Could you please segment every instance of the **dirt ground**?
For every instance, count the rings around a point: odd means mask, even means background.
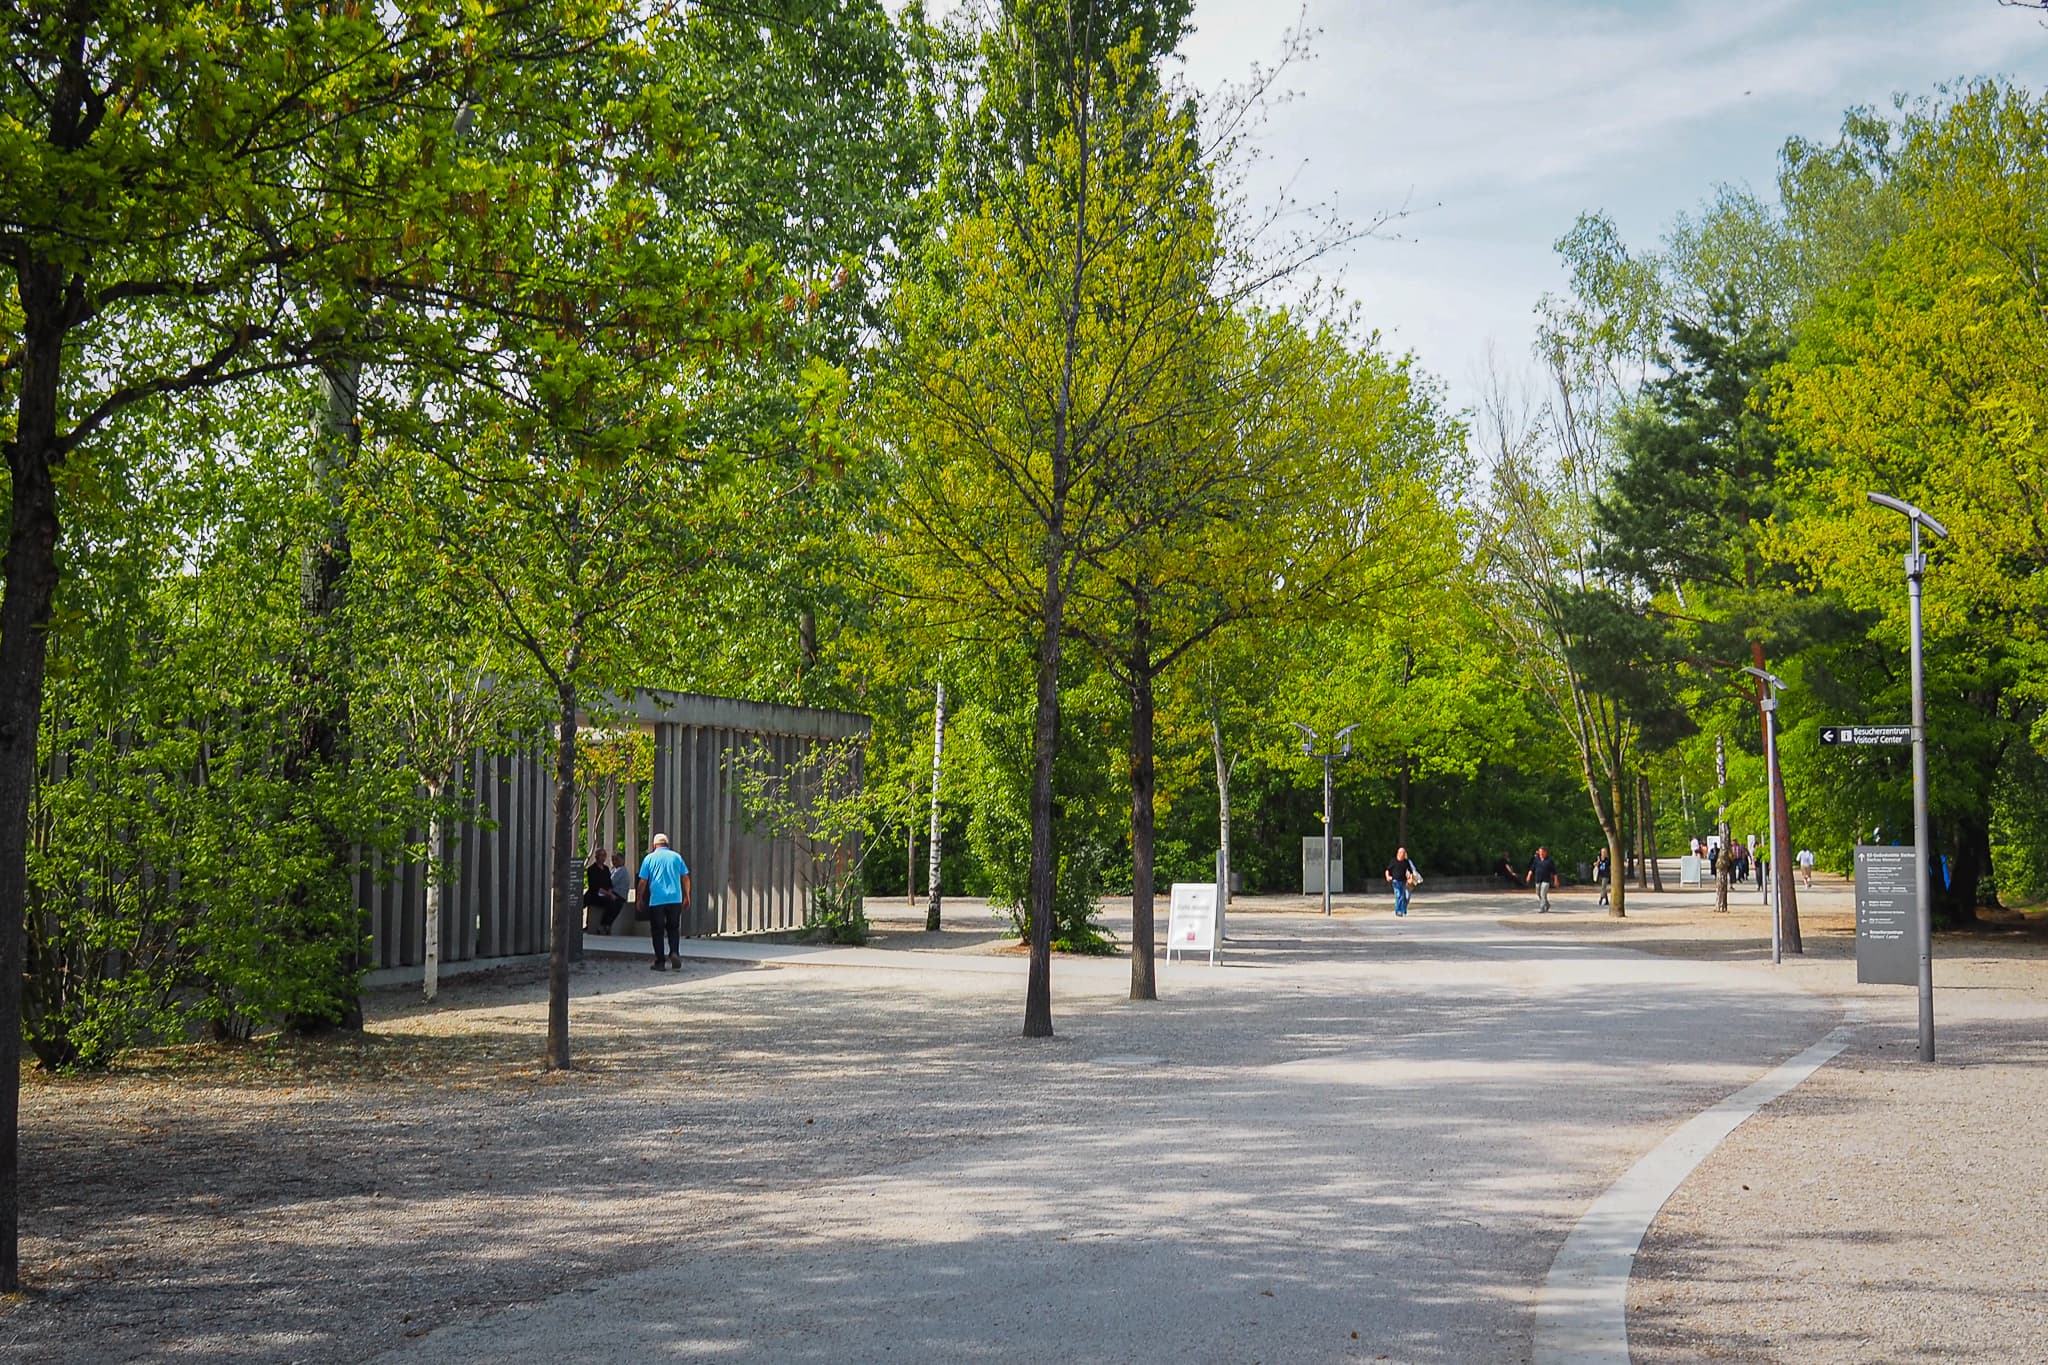
[[[22,1162],[38,1178],[24,1191],[22,1256],[33,1290],[0,1315],[0,1358],[45,1361],[256,1359],[321,1361],[354,1358],[380,1338],[424,1332],[446,1316],[535,1298],[587,1278],[639,1267],[659,1255],[678,1188],[691,1187],[692,1217],[710,1218],[777,1170],[816,1176],[835,1170],[844,1130],[815,1118],[849,1111],[844,1085],[805,1081],[852,1066],[831,1046],[791,1061],[778,1042],[796,1030],[817,1034],[812,998],[742,988],[757,969],[697,964],[655,982],[721,978],[721,1038],[676,1038],[659,1006],[643,964],[591,962],[577,974],[576,1070],[549,1074],[539,1067],[545,989],[536,970],[453,979],[432,1009],[417,1003],[416,988],[371,993],[367,1033],[358,1039],[171,1048],[132,1054],[102,1077],[24,1076]],[[880,1037],[915,1037],[903,1011],[871,997],[859,1003]],[[845,1053],[873,1061],[866,1044]]]

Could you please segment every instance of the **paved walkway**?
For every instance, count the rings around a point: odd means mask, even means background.
[[[861,1061],[843,1081],[793,1082],[789,1102],[842,1138],[827,1176],[794,1166],[732,1200],[719,1167],[679,1164],[661,1264],[578,1284],[540,1302],[445,1325],[379,1360],[1105,1361],[1530,1360],[1538,1296],[1561,1245],[1605,1190],[1679,1126],[1820,1040],[1839,1020],[1827,1002],[1756,972],[1499,927],[1501,899],[1443,895],[1400,922],[1384,915],[1238,914],[1224,965],[1161,964],[1159,1004],[1129,1003],[1127,961],[1057,962],[1054,975],[1057,1039],[1019,1040],[1021,958],[699,941],[693,955],[775,967],[745,988],[797,1003],[814,1036],[787,1038],[788,1048],[860,1046]],[[651,979],[643,992],[682,1029],[736,992],[732,975]],[[925,1038],[890,1024],[897,1010],[913,1013]]]

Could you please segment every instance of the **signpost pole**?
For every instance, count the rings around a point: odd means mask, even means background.
[[[1920,518],[1911,519],[1911,548],[1905,562],[1909,593],[1910,675],[1913,734],[1912,745],[1915,844],[1915,874],[1918,946],[1919,1059],[1924,1062],[1935,1061],[1931,955],[1931,895],[1929,867],[1932,845],[1927,804],[1928,783],[1922,637],[1922,584],[1926,560],[1920,544]]]
[[[1332,913],[1331,869],[1333,805],[1332,774],[1333,755],[1325,754],[1323,758],[1324,775],[1323,836],[1323,914],[1329,917]]]
[[[1784,918],[1789,872],[1783,865],[1784,852],[1777,815],[1777,795],[1780,789],[1775,723],[1779,691],[1784,685],[1783,680],[1762,667],[1745,666],[1743,670],[1756,678],[1762,694],[1758,702],[1763,713],[1767,764],[1767,805],[1770,815],[1770,884],[1765,893],[1771,912],[1772,962],[1782,964]]]
[[[1922,1062],[1935,1061],[1931,956],[1931,895],[1929,869],[1932,846],[1927,805],[1926,727],[1922,638],[1922,584],[1926,563],[1921,541],[1922,526],[1941,539],[1949,537],[1944,527],[1920,508],[1884,493],[1868,492],[1868,501],[1907,516],[1910,526],[1910,548],[1904,562],[1909,597],[1910,661],[1914,800],[1916,924],[1918,939],[1919,1057]]]
[[[1357,727],[1356,723],[1344,727],[1333,736],[1327,750],[1318,753],[1320,734],[1299,722],[1290,722],[1303,735],[1302,748],[1304,755],[1321,759],[1324,768],[1322,861],[1323,913],[1327,916],[1332,914],[1332,874],[1333,794],[1332,764],[1335,759],[1349,756],[1350,749],[1349,735]]]
[[[1778,884],[1781,868],[1782,850],[1779,845],[1777,822],[1774,817],[1771,821],[1771,872],[1770,881],[1772,962],[1782,965],[1783,905],[1782,891]],[[1778,772],[1775,727],[1776,696],[1774,691],[1763,700],[1766,737],[1768,797],[1774,802],[1778,784]]]

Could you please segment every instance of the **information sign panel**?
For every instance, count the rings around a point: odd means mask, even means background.
[[[1915,985],[1918,980],[1918,947],[1915,873],[1917,850],[1913,847],[1858,845],[1854,850],[1857,982],[1862,983]]]
[[[1302,893],[1321,895],[1324,888],[1324,871],[1323,864],[1324,842],[1321,835],[1305,836],[1302,841]],[[1342,895],[1345,889],[1344,841],[1342,836],[1332,836],[1330,852],[1330,890],[1332,895]]]
[[[1167,950],[1167,957],[1170,962],[1175,953],[1207,953],[1213,965],[1217,949],[1217,889],[1214,883],[1174,883],[1171,889]]]
[[[1697,855],[1689,854],[1680,856],[1679,862],[1681,886],[1700,886],[1703,881],[1703,860]]]

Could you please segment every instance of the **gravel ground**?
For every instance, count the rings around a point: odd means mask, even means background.
[[[965,914],[954,949],[983,956],[976,969],[716,966],[656,977],[632,959],[589,962],[577,976],[577,1071],[549,1077],[534,1065],[544,1010],[537,980],[456,980],[431,1012],[390,991],[374,997],[371,1036],[355,1043],[162,1050],[99,1079],[32,1079],[24,1104],[25,1259],[38,1292],[0,1315],[0,1357],[43,1362],[597,1359],[918,1360],[1522,1360],[1534,1289],[1579,1209],[1672,1125],[1825,1031],[1833,1011],[1777,984],[1708,965],[1585,951],[1498,929],[1492,909],[1395,923],[1381,911],[1308,918],[1283,909],[1238,917],[1227,965],[1173,964],[1159,1006],[1131,1006],[1125,961],[1057,964],[1055,1040],[1018,1038],[1022,966]]]
[[[1912,988],[1855,984],[1853,889],[1826,878],[1800,900],[1806,953],[1776,969],[1768,963],[1768,920],[1752,894],[1721,915],[1697,895],[1640,898],[1625,923],[1572,916],[1551,931],[1670,956],[1741,964],[1847,1004],[1865,1018],[1848,1051],[1741,1127],[1701,1165],[1662,1210],[1638,1257],[1629,1296],[1632,1358],[1647,1365],[1706,1360],[1857,1362],[1926,1359],[1996,1363],[2048,1360],[2048,1182],[2041,1177],[2040,1122],[2048,1107],[2048,944],[2037,931],[1997,926],[1937,936],[1935,950],[1937,1064],[1917,1060],[1917,1000]]]
[[[1855,987],[1840,890],[1807,901],[1808,958],[1772,969],[1760,944],[1761,915],[1646,895],[1626,923],[1594,914],[1591,895],[1562,895],[1557,914],[1489,927],[1507,901],[1441,896],[1399,926],[1372,900],[1325,922],[1290,897],[1234,919],[1236,965],[1139,1012],[1123,1001],[1126,963],[1062,963],[1055,971],[1061,1038],[1032,1044],[1015,1037],[1021,990],[988,975],[700,964],[657,978],[641,962],[592,960],[576,976],[578,1070],[550,1076],[537,1067],[543,991],[535,975],[455,979],[432,1010],[399,989],[376,994],[363,1040],[140,1053],[108,1077],[26,1079],[24,1255],[36,1292],[0,1312],[0,1359],[32,1361],[592,1358],[610,1340],[618,1358],[850,1359],[885,1352],[915,1317],[928,1359],[1029,1358],[1034,1342],[1110,1341],[1143,1327],[1157,1349],[1066,1351],[1071,1358],[1521,1360],[1531,1292],[1579,1208],[1675,1124],[1821,1033],[1845,1000],[1870,1016],[1850,1053],[1737,1131],[1668,1204],[1639,1259],[1630,1324],[1638,1360],[2044,1359],[2042,1195],[2028,1144],[2042,1096],[2048,973],[2031,938],[1984,934],[1938,946],[1943,1063],[1914,1064],[1911,990]],[[988,957],[1013,954],[976,908],[956,908],[945,935],[924,936],[912,911],[883,908],[878,944]],[[721,1324],[671,1321],[701,1277],[748,1312]],[[1619,946],[1674,960],[1652,968]]]

